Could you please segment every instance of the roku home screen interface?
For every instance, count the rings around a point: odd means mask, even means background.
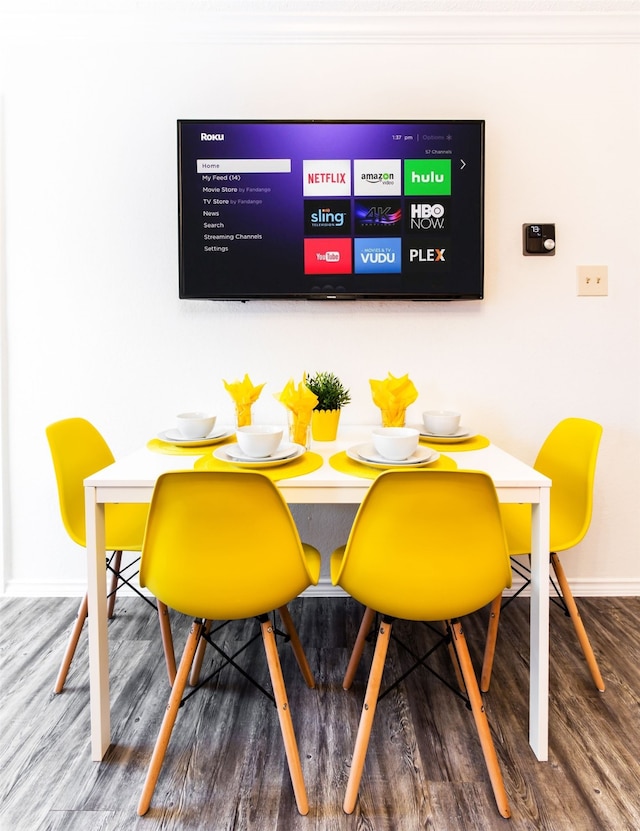
[[[182,297],[253,297],[349,294],[365,296],[482,296],[483,122],[366,122],[209,122],[179,121],[178,125],[180,238],[180,293]]]

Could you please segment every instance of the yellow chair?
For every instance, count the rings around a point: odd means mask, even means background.
[[[99,431],[84,418],[70,418],[53,423],[46,428],[46,435],[50,448],[57,484],[60,511],[65,529],[72,540],[86,549],[84,479],[114,462],[113,454]],[[141,552],[148,506],[135,504],[110,505],[106,506],[105,524],[106,546],[112,553],[107,562],[111,578],[108,596],[108,617],[112,618],[117,589],[126,584],[157,609],[170,683],[175,675],[175,661],[168,610],[164,604],[157,605],[137,590],[131,581],[137,572],[132,571],[140,557],[122,567],[122,551]],[[87,593],[84,593],[55,684],[54,693],[62,692],[88,611]]]
[[[154,750],[138,807],[138,814],[144,815],[149,807],[194,658],[201,637],[221,652],[211,639],[208,622],[258,618],[265,651],[276,705],[297,807],[301,814],[308,813],[308,803],[300,760],[275,638],[275,628],[268,615],[278,609],[304,677],[309,687],[314,687],[314,680],[286,605],[309,586],[318,582],[320,571],[320,553],[314,548],[301,542],[288,506],[275,484],[261,473],[246,471],[233,472],[179,471],[161,475],[154,488],[141,562],[140,583],[171,608],[194,618]],[[226,663],[236,664],[233,658],[222,653]]]
[[[575,547],[586,535],[591,521],[595,472],[602,427],[593,421],[577,418],[568,418],[558,423],[545,440],[533,466],[553,481],[550,494],[550,558],[558,583],[551,581],[558,598],[551,597],[571,618],[593,680],[598,690],[604,691],[605,687],[595,656],[557,553]],[[505,504],[501,508],[509,551],[512,557],[530,554],[531,514],[529,505]],[[508,598],[497,597],[492,604],[481,679],[481,689],[486,692],[489,688],[501,609],[530,584],[530,570],[518,560],[512,560],[512,567],[525,581],[516,594]]]
[[[349,688],[364,645],[367,629],[376,612],[381,618],[343,806],[346,813],[354,811],[376,707],[382,676],[394,619],[417,621],[444,621],[445,638],[459,665],[456,672],[470,703],[498,809],[507,818],[510,814],[506,792],[477,682],[459,618],[481,608],[510,585],[511,571],[495,488],[488,474],[470,471],[391,471],[381,474],[372,485],[357,514],[347,543],[331,555],[331,580],[367,607],[343,686]],[[418,658],[413,668],[424,664],[424,658]]]

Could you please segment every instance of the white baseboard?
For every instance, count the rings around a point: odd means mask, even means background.
[[[634,578],[624,579],[616,578],[606,579],[576,578],[569,581],[575,597],[589,597],[640,596],[640,580]],[[2,596],[9,597],[81,597],[85,591],[86,584],[79,582],[44,583],[14,580],[9,581]],[[307,589],[302,595],[306,597],[345,597],[345,593],[341,588],[332,586],[329,577],[322,577],[318,585]],[[506,594],[513,594],[521,584],[521,580],[514,580],[512,587]],[[122,596],[129,596],[133,594],[132,590],[126,587],[120,590]],[[522,591],[522,596],[529,596],[529,590]]]

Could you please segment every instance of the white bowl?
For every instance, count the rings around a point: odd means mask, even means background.
[[[400,461],[405,460],[411,456],[417,449],[419,441],[419,430],[406,427],[378,427],[373,429],[372,434],[372,438],[375,449],[381,456],[392,461]]]
[[[236,432],[237,441],[241,449],[244,454],[253,458],[266,458],[273,454],[277,449],[281,442],[283,435],[283,428],[276,426],[252,425],[238,428]]]
[[[423,423],[426,432],[441,436],[447,436],[455,434],[459,428],[461,416],[460,413],[446,410],[432,410],[423,413]]]
[[[193,440],[206,437],[212,431],[216,421],[216,417],[203,412],[187,412],[179,414],[176,418],[176,425],[179,432],[185,440]]]

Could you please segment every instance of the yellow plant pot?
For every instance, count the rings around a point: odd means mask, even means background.
[[[338,427],[340,415],[340,409],[335,410],[313,410],[312,415],[311,424],[312,438],[317,441],[334,441],[337,436]]]

